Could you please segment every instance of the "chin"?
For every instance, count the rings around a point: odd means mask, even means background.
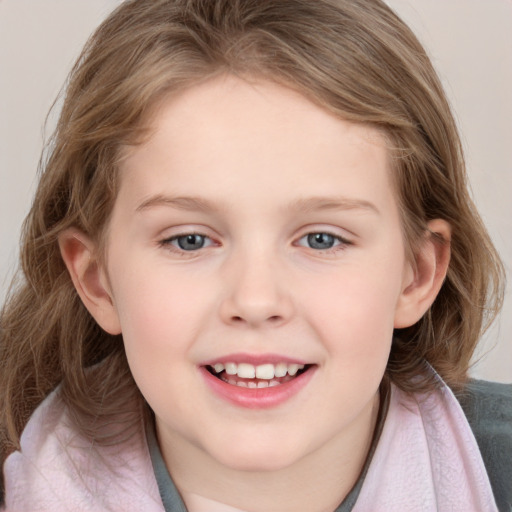
[[[212,454],[217,461],[224,466],[236,471],[253,472],[274,472],[282,470],[292,465],[302,458],[305,454],[296,450],[285,450],[283,446],[277,446],[272,443],[272,445],[263,447],[260,445],[253,444],[250,446],[235,446],[231,445],[228,452],[218,453]]]

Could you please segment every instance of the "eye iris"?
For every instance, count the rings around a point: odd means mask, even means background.
[[[179,247],[183,250],[194,250],[199,249],[203,247],[205,242],[205,237],[201,235],[192,234],[186,235],[178,237],[177,240]]]
[[[312,248],[317,249],[328,249],[333,247],[335,240],[334,236],[326,233],[314,233],[308,235],[308,243]]]

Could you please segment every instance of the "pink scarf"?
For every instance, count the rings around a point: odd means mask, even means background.
[[[419,511],[424,512],[446,511],[461,512],[498,512],[484,464],[472,431],[458,402],[450,389],[444,384],[436,393],[408,395],[392,386],[389,408],[381,436],[353,512],[383,511],[388,512]]]
[[[466,512],[496,512],[497,510],[485,468],[473,434],[456,399],[447,387],[427,395],[407,395],[392,385],[389,409],[381,437],[353,512],[457,511]],[[4,466],[6,489],[6,510],[10,512],[63,511],[84,512],[118,511],[129,512],[164,512],[143,431],[138,437],[120,445],[108,447],[94,447],[71,428],[65,409],[57,394],[53,392],[33,414],[21,437],[21,451],[10,454]]]

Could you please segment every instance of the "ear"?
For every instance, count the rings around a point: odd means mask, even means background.
[[[394,328],[404,328],[415,324],[428,310],[437,296],[445,279],[450,259],[450,251],[451,229],[449,223],[440,219],[429,221],[423,242],[418,252],[415,256],[415,265],[408,263],[404,273],[403,288],[397,304],[394,323]]]
[[[83,233],[76,229],[71,228],[62,232],[58,239],[60,251],[74,285],[83,303],[90,313],[101,327],[109,333],[115,335],[121,333],[120,323],[108,284],[107,275],[98,263],[96,245]]]

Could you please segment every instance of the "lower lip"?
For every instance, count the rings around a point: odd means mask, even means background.
[[[199,368],[207,384],[214,393],[232,404],[241,407],[252,409],[263,409],[275,407],[285,402],[298,394],[301,389],[310,381],[315,371],[316,366],[312,366],[306,371],[288,382],[275,386],[264,388],[247,388],[229,384],[214,376],[204,367]]]

